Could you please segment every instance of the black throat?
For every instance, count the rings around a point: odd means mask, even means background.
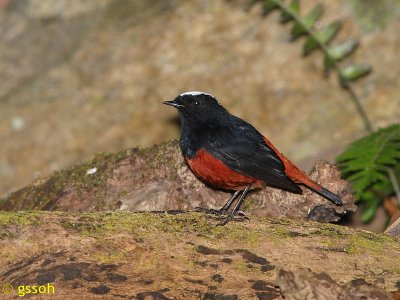
[[[203,147],[207,147],[208,144],[212,143],[216,135],[223,136],[228,132],[233,116],[221,106],[218,106],[206,111],[200,111],[196,114],[191,111],[180,110],[181,135],[180,142],[183,155],[187,158],[193,158],[198,150]]]
[[[204,140],[203,142],[202,131],[203,131],[197,123],[198,122],[189,122],[184,115],[180,114],[181,128],[181,133],[180,144],[183,155],[188,158],[193,158],[198,150],[203,146]]]

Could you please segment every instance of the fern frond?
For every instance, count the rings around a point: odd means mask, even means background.
[[[291,33],[292,40],[294,40],[303,35],[307,35],[307,30],[310,30],[318,20],[321,16],[323,11],[323,5],[319,4],[305,16],[303,18],[303,24],[301,24],[297,22],[293,27]]]
[[[378,131],[356,141],[351,144],[346,151],[337,157],[337,161],[343,172],[343,175],[352,182],[352,187],[357,198],[362,200],[368,188],[377,183],[387,181],[389,176],[387,174],[388,168],[395,167],[400,161],[400,125],[396,124]]]
[[[263,16],[278,8],[281,12],[281,21],[284,23],[292,20],[294,24],[291,31],[291,40],[295,40],[301,36],[306,36],[306,40],[303,49],[304,55],[309,55],[314,49],[320,49],[324,55],[324,69],[326,75],[331,68],[337,73],[339,82],[342,88],[347,90],[362,120],[367,131],[372,132],[373,130],[371,123],[358,97],[352,88],[350,83],[370,73],[371,66],[364,64],[349,65],[343,68],[339,66],[339,62],[352,53],[357,47],[357,41],[350,40],[339,45],[330,47],[329,45],[341,28],[342,21],[337,20],[319,30],[315,29],[315,25],[322,15],[323,9],[322,5],[315,6],[309,13],[304,16],[300,16],[300,0],[294,0],[289,1],[280,0],[251,0],[250,5],[260,2],[262,3]]]
[[[321,4],[317,5],[303,17],[300,13],[300,0],[251,0],[251,4],[262,2],[263,16],[277,9],[281,12],[281,22],[287,22],[292,21],[291,40],[295,40],[305,35],[305,41],[302,54],[307,55],[318,49],[324,54],[324,72],[327,76],[331,71],[336,73],[341,87],[347,91],[354,106],[363,123],[366,130],[370,135],[355,142],[341,155],[337,159],[343,171],[344,176],[351,181],[354,192],[359,201],[363,201],[362,218],[364,222],[371,220],[383,198],[389,195],[396,194],[400,205],[400,186],[397,179],[400,175],[400,125],[395,125],[375,132],[371,122],[364,108],[351,83],[369,74],[372,66],[365,64],[351,64],[347,66],[342,66],[338,64],[353,53],[358,46],[358,42],[352,39],[337,45],[329,45],[340,30],[342,22],[337,20],[322,28],[316,28],[316,23],[322,17],[323,9]]]

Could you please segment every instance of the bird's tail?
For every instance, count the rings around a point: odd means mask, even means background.
[[[307,175],[288,160],[287,160],[285,165],[287,168],[286,167],[286,172],[288,175],[294,182],[302,184],[324,197],[332,202],[337,205],[343,205],[341,198],[336,194],[330,191],[314,181],[310,179]]]
[[[330,191],[312,180],[307,176],[304,173],[304,176],[300,178],[296,178],[298,181],[306,186],[310,189],[314,191],[332,202],[337,205],[343,205],[341,198],[336,194]]]
[[[285,172],[288,177],[295,183],[302,184],[329,200],[337,205],[343,205],[341,198],[337,194],[333,193],[312,180],[302,171],[281,153],[274,146],[268,139],[264,137],[264,140],[269,147],[272,148],[282,161],[285,167]]]
[[[337,205],[343,205],[341,198],[336,194],[323,187],[321,187],[321,190],[315,190],[316,192],[329,200]]]

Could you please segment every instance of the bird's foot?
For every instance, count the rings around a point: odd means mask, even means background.
[[[195,210],[193,211],[198,212],[202,212],[206,214],[217,215],[217,216],[226,215],[228,212],[225,210],[219,209],[221,210],[211,209],[204,208],[198,207],[197,207],[193,209]]]
[[[217,209],[210,209],[198,207],[197,207],[193,210],[196,212],[201,212],[206,214],[208,219],[212,219],[214,220],[221,221],[216,225],[219,226],[223,226],[227,224],[227,223],[231,221],[238,222],[250,221],[250,220],[243,211],[238,211],[234,213],[228,211],[223,209],[215,210]]]
[[[244,211],[242,211],[238,210],[235,214],[235,215],[243,217],[246,217],[246,215]]]
[[[228,216],[224,217],[220,217],[220,222],[216,225],[219,226],[223,226],[230,222],[230,221],[239,222],[250,221],[250,218],[247,217],[243,211],[239,211],[235,213],[229,213]]]

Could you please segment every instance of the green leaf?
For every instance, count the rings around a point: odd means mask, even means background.
[[[378,207],[380,203],[380,199],[377,196],[370,192],[365,195],[365,204],[360,208],[362,208],[361,215],[361,220],[363,223],[367,223],[371,221],[374,217],[376,213]]]
[[[275,3],[275,1],[268,0],[264,0],[263,2],[262,9],[262,15],[265,16],[267,15],[274,10],[280,7]]]
[[[261,1],[263,5],[263,16],[275,9],[281,10],[281,21],[284,22],[291,20],[294,24],[291,31],[291,41],[303,35],[308,35],[303,48],[303,55],[305,56],[309,54],[317,48],[321,48],[324,56],[324,67],[326,75],[333,67],[339,77],[339,81],[342,87],[346,89],[350,88],[350,82],[359,78],[365,75],[370,71],[370,66],[364,70],[358,66],[356,67],[352,66],[342,71],[335,63],[340,61],[352,53],[357,48],[358,44],[356,40],[351,40],[334,47],[328,49],[329,44],[341,28],[342,23],[338,20],[331,23],[327,26],[319,30],[315,28],[315,24],[320,18],[324,9],[322,4],[317,5],[303,17],[299,15],[300,9],[300,0],[248,0],[252,3]]]
[[[303,24],[296,22],[293,28],[292,29],[291,34],[292,40],[294,40],[302,35],[306,34],[308,30],[314,26],[315,22],[319,19],[322,14],[323,10],[323,5],[319,4],[303,18],[302,17],[302,22]]]
[[[359,44],[358,41],[354,40],[350,40],[329,49],[329,51],[328,51],[330,56],[337,61],[338,61],[349,55],[357,48]]]
[[[312,52],[315,48],[319,47],[319,43],[323,44],[327,44],[332,40],[339,30],[341,26],[342,23],[339,21],[335,21],[322,29],[315,34],[315,38],[310,36],[306,41],[304,45],[303,52],[305,56]]]
[[[303,48],[303,55],[305,56],[309,54],[313,50],[318,47],[318,42],[314,37],[310,36],[306,41]]]
[[[336,62],[329,54],[325,53],[324,60],[324,67],[325,73],[329,73],[328,72],[332,67],[335,63]]]
[[[342,70],[340,75],[340,81],[342,85],[342,86],[346,87],[350,81],[353,81],[358,79],[370,73],[372,69],[370,65],[364,64],[359,64],[355,65],[351,65],[343,69]]]
[[[384,198],[394,194],[395,192],[393,185],[388,176],[387,176],[378,181],[370,187],[370,190],[377,194],[378,195],[380,195],[380,198]],[[396,177],[399,178],[400,178],[400,176]]]
[[[342,171],[345,178],[351,181],[353,190],[357,198],[362,201],[369,197],[368,193],[371,189],[378,191],[386,185],[388,180],[387,167],[395,167],[399,165],[400,159],[400,125],[396,124],[380,130],[354,142],[340,155],[336,159]]]
[[[303,21],[305,25],[307,28],[311,28],[320,17],[321,16],[323,12],[323,8],[322,4],[319,4],[303,18]]]
[[[300,7],[300,1],[298,0],[292,0],[288,7],[286,8],[288,9],[287,11],[283,9],[282,8],[281,18],[281,22],[284,23],[285,23],[291,20],[293,14],[299,15]]]
[[[325,54],[324,65],[325,71],[327,71],[332,67],[335,62],[340,61],[344,58],[351,54],[358,46],[359,45],[358,41],[354,40],[350,40],[343,43],[329,49],[327,54]]]

